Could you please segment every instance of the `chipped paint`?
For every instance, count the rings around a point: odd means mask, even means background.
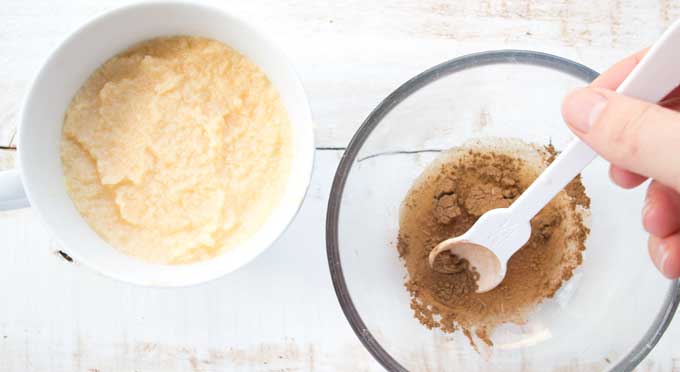
[[[318,367],[333,365],[342,366],[359,371],[368,370],[362,367],[362,359],[366,360],[369,356],[360,345],[346,346],[341,353],[333,354],[320,352],[314,344],[303,344],[289,338],[279,343],[262,343],[248,347],[233,347],[201,349],[193,347],[169,345],[152,342],[143,342],[135,344],[132,348],[132,359],[143,365],[155,365],[159,366],[171,364],[177,368],[186,367],[188,371],[197,372],[217,371],[226,368],[233,370],[245,369],[250,370],[255,366],[257,371],[269,372],[278,371],[323,371],[326,367]]]
[[[680,19],[680,3],[676,0],[659,0],[659,14],[662,25],[664,28],[669,26],[671,22],[677,19]]]
[[[561,40],[568,46],[573,46],[575,43],[572,37],[572,32],[570,29],[569,22],[570,18],[569,14],[571,1],[569,0],[564,0],[562,3],[562,7],[559,12],[559,16],[560,36]]]

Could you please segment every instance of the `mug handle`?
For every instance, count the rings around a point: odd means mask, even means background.
[[[0,171],[0,211],[29,207],[29,203],[24,190],[18,169],[11,169],[13,170]]]

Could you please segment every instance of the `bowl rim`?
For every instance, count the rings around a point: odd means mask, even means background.
[[[326,246],[328,263],[335,292],[341,307],[351,327],[361,342],[373,357],[388,371],[409,371],[384,350],[368,329],[359,315],[350,296],[343,273],[339,252],[338,233],[338,222],[344,187],[353,164],[362,146],[372,132],[387,114],[406,98],[420,89],[441,78],[470,68],[498,64],[522,64],[543,67],[558,71],[582,80],[587,83],[595,79],[599,73],[580,63],[554,55],[536,51],[507,49],[481,52],[466,55],[446,61],[430,68],[408,80],[382,100],[374,110],[370,113],[350,141],[336,171],[330,193],[327,210],[326,227]],[[610,371],[629,371],[638,365],[655,346],[668,327],[680,302],[680,279],[671,280],[663,303],[655,319],[640,340],[630,351],[611,367]]]

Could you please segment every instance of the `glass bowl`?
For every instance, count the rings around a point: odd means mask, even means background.
[[[655,269],[647,256],[646,235],[641,226],[640,217],[644,190],[624,191],[609,182],[606,162],[599,158],[582,173],[582,180],[591,199],[590,235],[587,240],[583,263],[555,295],[537,306],[525,325],[503,324],[492,333],[493,347],[477,353],[460,332],[449,334],[425,328],[414,318],[409,295],[404,286],[406,272],[396,250],[400,204],[412,183],[439,152],[475,138],[510,137],[537,144],[553,144],[559,151],[573,137],[561,120],[560,107],[563,96],[571,89],[587,84],[599,74],[573,61],[542,53],[510,50],[479,53],[454,59],[427,70],[402,85],[379,104],[353,137],[337,170],[331,191],[327,215],[327,253],[334,287],[343,311],[358,337],[372,355],[386,368],[393,371],[450,370],[544,371],[549,370],[630,370],[646,356],[667,328],[680,299],[680,281],[665,280]]]

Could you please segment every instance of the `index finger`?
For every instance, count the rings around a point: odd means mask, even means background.
[[[642,59],[647,52],[649,48],[645,48],[629,56],[618,62],[603,73],[591,83],[591,86],[611,90],[615,90],[624,80]]]
[[[603,73],[591,83],[591,86],[613,90],[617,89],[618,87],[639,63],[647,52],[649,48],[645,48],[623,59],[615,64]],[[648,178],[613,165],[610,168],[610,175],[613,181],[624,188],[629,188],[636,187]]]

